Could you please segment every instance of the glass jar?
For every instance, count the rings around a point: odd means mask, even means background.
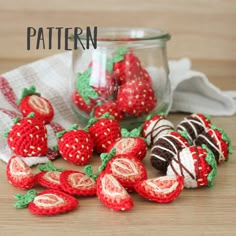
[[[138,28],[98,28],[97,39],[97,48],[94,49],[92,43],[89,49],[84,50],[83,48],[74,49],[72,55],[72,75],[70,92],[72,108],[81,123],[85,125],[92,116],[98,117],[107,111],[118,120],[121,126],[130,129],[138,126],[145,121],[147,115],[154,115],[160,113],[168,114],[170,103],[170,86],[168,76],[168,63],[166,51],[166,43],[170,38],[169,34],[158,29]],[[79,38],[85,46],[86,44],[86,38]]]

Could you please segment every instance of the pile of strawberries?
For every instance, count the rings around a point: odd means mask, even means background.
[[[51,215],[65,212],[75,209],[79,203],[77,197],[84,196],[90,197],[96,195],[103,204],[109,208],[119,211],[129,210],[133,207],[132,192],[136,192],[141,196],[149,200],[160,203],[169,203],[178,197],[182,191],[183,187],[198,187],[206,185],[210,186],[215,176],[216,161],[219,163],[227,159],[231,151],[230,141],[223,131],[211,125],[209,119],[200,114],[193,114],[180,123],[175,132],[173,124],[164,117],[159,115],[148,117],[146,122],[142,126],[130,131],[121,128],[117,120],[108,113],[91,118],[85,128],[81,129],[75,124],[69,129],[57,133],[58,144],[55,148],[62,158],[76,165],[85,165],[84,171],[58,169],[49,162],[45,165],[39,165],[40,172],[35,175],[32,170],[24,161],[29,156],[43,156],[48,152],[47,133],[45,125],[49,120],[47,116],[34,106],[34,110],[29,108],[27,114],[21,119],[15,119],[11,130],[6,134],[8,145],[14,154],[10,159],[6,168],[6,174],[9,182],[16,187],[30,190],[25,194],[15,194],[17,208],[23,208],[28,207],[32,213],[42,215]],[[149,179],[143,161],[146,156],[148,146],[152,146],[151,157],[160,160],[153,166],[158,169],[160,163],[166,162],[165,176]],[[95,172],[89,163],[94,152],[100,155],[101,164]],[[38,193],[32,189],[37,184],[49,189]],[[132,83],[127,78],[119,76],[121,84]],[[30,100],[31,92],[24,99]],[[134,60],[132,56],[125,56]],[[40,95],[34,95],[43,99]]]
[[[107,60],[107,64],[102,63],[102,61],[96,60],[90,62],[87,69],[82,74],[78,73],[76,84],[76,90],[72,96],[72,100],[76,107],[81,111],[88,114],[91,112],[92,116],[99,117],[108,111],[116,120],[121,121],[126,118],[145,116],[152,111],[157,105],[157,95],[153,89],[152,80],[149,74],[143,67],[139,59],[132,51],[128,51],[128,49],[120,48],[114,57]]]

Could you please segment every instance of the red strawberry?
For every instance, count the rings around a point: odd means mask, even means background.
[[[72,95],[72,100],[75,105],[81,110],[87,113],[90,113],[95,105],[96,103],[97,102],[93,99],[90,99],[88,105],[79,94],[76,90]]]
[[[46,155],[48,150],[47,141],[47,131],[42,120],[26,117],[21,120],[17,119],[14,121],[16,122],[11,129],[7,135],[7,141],[10,148],[16,155],[19,155],[24,157],[37,156],[41,156]]]
[[[105,173],[106,172],[101,172],[97,180],[97,195],[101,202],[106,206],[114,210],[121,211],[130,210],[133,206],[133,202],[131,197],[127,192],[125,189],[117,180],[113,175]]]
[[[17,208],[28,208],[31,212],[31,213],[39,215],[55,215],[60,213],[64,213],[75,209],[78,205],[78,200],[75,198],[67,194],[57,190],[47,190],[43,191],[37,195],[36,191],[32,189],[27,192],[27,194],[17,194],[13,196],[18,200],[14,205]]]
[[[210,188],[213,184],[213,181],[216,175],[217,171],[217,167],[214,155],[211,151],[206,145],[201,146],[203,147],[197,146],[193,146],[187,147],[182,150],[175,155],[172,159],[168,167],[167,171],[167,175],[180,175],[184,177],[184,186],[187,188],[195,188],[208,185]]]
[[[24,189],[29,189],[33,187],[35,183],[35,178],[30,167],[19,157],[15,156],[12,156],[8,162],[6,169],[6,174],[9,182],[16,187]]]
[[[104,102],[102,105],[95,107],[94,112],[94,117],[100,118],[98,117],[100,117],[107,112],[112,116],[118,121],[122,120],[124,117],[123,113],[120,111],[118,106],[117,105],[116,101],[109,100],[109,101]]]
[[[74,164],[79,165],[83,165],[87,164],[90,160],[92,156],[93,148],[93,142],[90,136],[86,131],[82,130],[77,130],[78,126],[79,125],[73,125],[70,131],[63,131],[58,133],[57,136],[59,138],[58,143],[58,148],[59,152],[64,159]]]
[[[145,138],[148,145],[151,146],[162,136],[171,132],[174,131],[174,125],[167,119],[163,116],[159,115],[156,115],[151,118],[145,121],[142,127],[142,136]]]
[[[137,117],[148,113],[154,109],[157,103],[157,98],[156,100],[155,94],[150,84],[144,82],[140,80],[133,80],[121,85],[118,91],[117,98],[117,103],[120,109],[121,110],[126,113]]]
[[[107,165],[105,171],[106,173],[111,174],[117,179],[122,186],[130,191],[132,191],[136,182],[147,179],[147,172],[142,162],[135,157],[131,156],[129,156],[122,154],[124,155],[117,155],[110,160]]]
[[[147,151],[147,146],[145,142],[142,138],[136,137],[123,137],[118,139],[109,146],[108,151],[109,151],[113,148],[117,149],[116,150],[116,155],[120,155],[119,154],[128,156],[135,157],[140,160],[142,160],[145,158]]]
[[[135,189],[138,193],[140,195],[149,200],[154,201],[160,203],[168,203],[172,201],[178,197],[182,191],[183,187],[183,177],[181,176],[161,176],[163,177],[159,177],[151,179],[144,180],[139,182],[135,185]]]
[[[94,148],[97,153],[100,153],[107,152],[110,145],[117,139],[121,136],[121,132],[120,127],[117,121],[113,119],[107,117],[109,117],[109,116],[106,112],[104,115],[99,118],[92,118],[89,122],[88,126],[85,128],[89,130],[88,131],[92,139],[94,144]]]
[[[64,191],[70,194],[80,195],[85,196],[92,196],[96,194],[96,181],[81,172],[69,170],[65,170],[67,171],[63,171],[60,176],[61,187],[63,190]]]
[[[36,90],[35,86],[31,86],[29,89],[25,88],[22,90],[22,94],[20,98],[17,102],[19,105],[20,110],[23,115],[23,116],[27,116],[32,112],[34,112],[36,118],[43,120],[46,123],[50,123],[54,116],[54,111],[52,106],[50,102],[45,98],[41,97],[40,93],[36,92]]]

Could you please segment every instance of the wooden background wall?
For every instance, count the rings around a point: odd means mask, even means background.
[[[147,0],[143,1],[137,0],[44,0],[10,0],[12,1],[0,0],[0,73],[11,69],[17,66],[57,52],[56,50],[47,51],[41,50],[26,51],[26,27],[31,26],[37,27],[58,26],[72,27],[76,26],[83,27],[88,26],[109,27],[155,27],[163,29],[171,33],[172,38],[168,45],[168,52],[169,58],[176,58],[187,56],[194,60],[204,59],[213,60],[217,60],[236,61],[236,0]]]

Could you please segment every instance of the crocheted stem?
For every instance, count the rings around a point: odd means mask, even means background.
[[[17,104],[21,104],[20,103],[24,97],[32,95],[36,95],[40,96],[41,94],[37,92],[36,93],[36,89],[34,85],[33,85],[28,88],[30,89],[24,88],[22,90],[22,92],[20,97],[17,101]]]
[[[16,194],[15,193],[14,198],[17,199],[17,203],[16,201],[14,204],[15,207],[20,209],[23,208],[27,208],[29,203],[33,201],[37,194],[36,190],[32,189],[30,190],[25,194]]]
[[[44,171],[56,171],[61,172],[65,170],[64,168],[56,168],[51,161],[49,161],[45,164],[40,164],[38,165],[38,169],[43,172]]]

